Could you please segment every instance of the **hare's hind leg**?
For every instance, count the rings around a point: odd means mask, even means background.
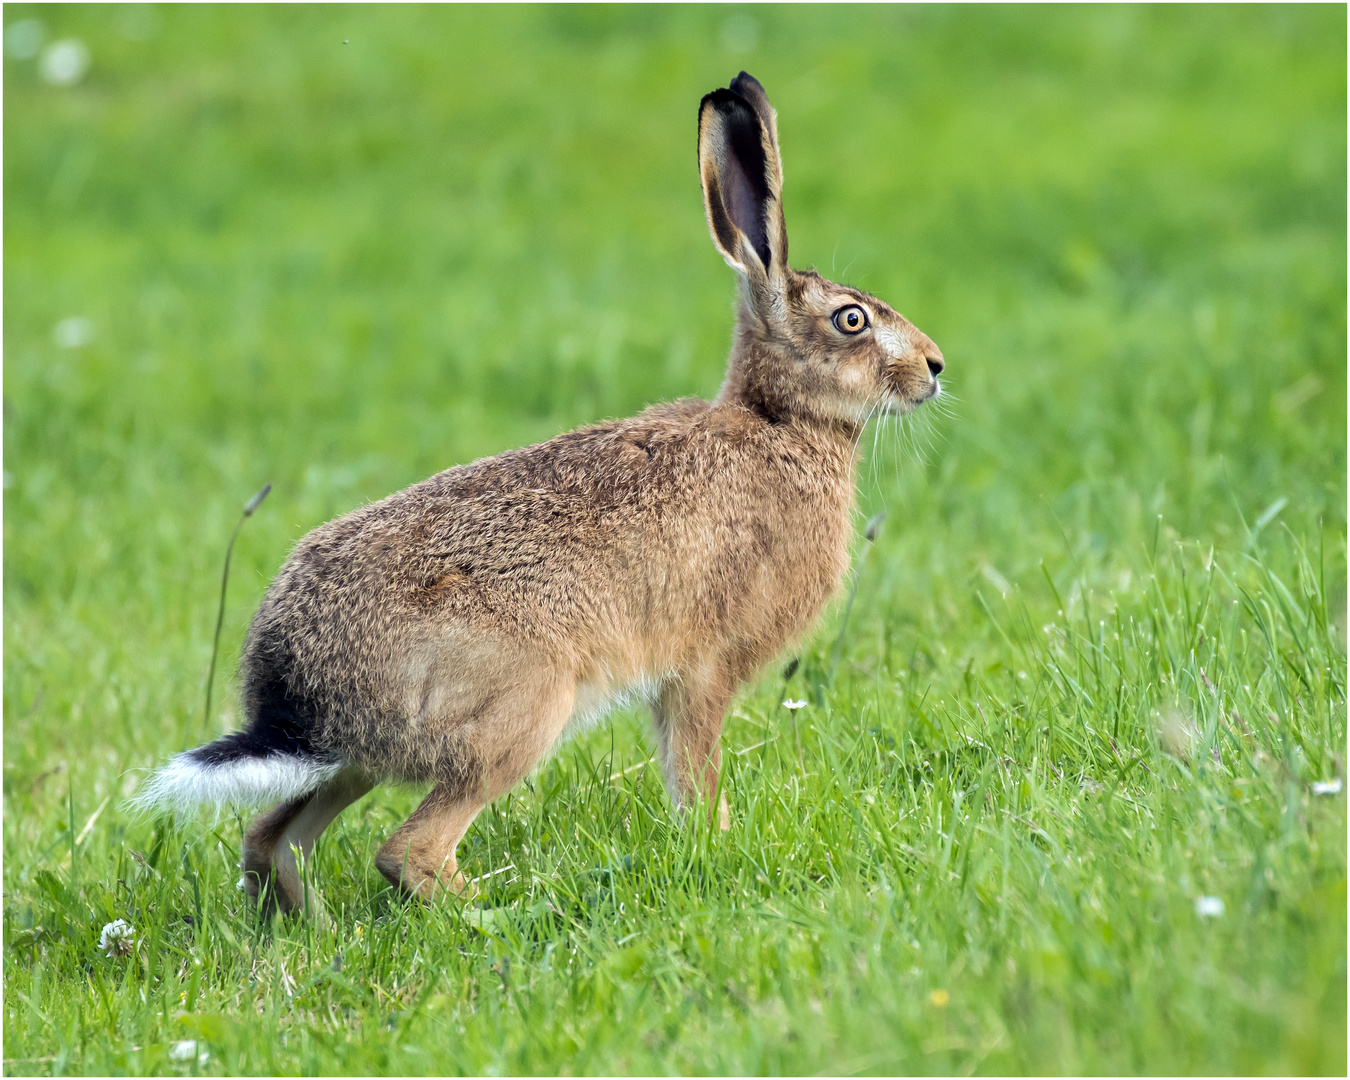
[[[467,882],[458,871],[455,850],[474,819],[488,801],[447,784],[437,784],[407,820],[380,848],[375,858],[376,865],[387,880],[407,893],[428,900],[443,889],[458,893],[464,891]]]
[[[574,684],[549,675],[529,686],[516,689],[479,717],[475,726],[480,733],[475,748],[478,765],[469,781],[438,783],[404,824],[381,847],[375,859],[378,869],[391,883],[408,894],[428,901],[441,891],[463,892],[467,884],[457,867],[456,848],[475,818],[488,804],[521,781],[557,741],[571,712],[575,698]]]
[[[702,797],[709,807],[710,816],[715,813],[722,830],[730,827],[725,794],[719,795],[721,757],[720,740],[725,710],[734,691],[734,682],[701,671],[679,676],[664,685],[652,707],[659,755],[668,790],[677,807],[683,810]]]
[[[284,912],[299,909],[317,913],[319,907],[311,885],[307,889],[301,875],[297,857],[308,859],[319,836],[341,811],[368,792],[375,784],[366,774],[355,769],[347,769],[307,796],[279,804],[255,820],[245,834],[241,861],[246,891],[251,898],[262,903],[265,912],[277,908]]]

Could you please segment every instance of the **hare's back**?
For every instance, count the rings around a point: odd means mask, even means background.
[[[681,402],[656,408],[636,419],[568,432],[546,442],[450,469],[319,527],[301,539],[273,583],[250,629],[249,653],[294,654],[305,667],[352,666],[366,653],[389,653],[426,634],[429,623],[488,620],[506,632],[530,638],[570,633],[596,593],[614,589],[617,573],[649,563],[653,536],[661,533],[660,519],[679,503],[686,521],[707,479],[706,456],[690,446],[690,429],[708,408],[705,402]]]

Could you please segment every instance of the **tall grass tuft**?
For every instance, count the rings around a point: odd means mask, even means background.
[[[246,502],[228,543],[223,566],[217,620],[215,626],[211,656],[206,682],[203,715],[203,733],[209,730],[214,678],[224,617],[231,559],[235,543],[244,523],[260,506],[272,489],[270,481]]]

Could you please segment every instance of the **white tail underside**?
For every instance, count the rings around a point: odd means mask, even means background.
[[[270,755],[266,757],[243,757],[215,764],[207,764],[194,760],[189,752],[176,756],[152,775],[132,802],[142,810],[172,810],[180,813],[201,804],[250,806],[298,798],[312,791],[335,776],[343,767],[342,761],[285,755]]]

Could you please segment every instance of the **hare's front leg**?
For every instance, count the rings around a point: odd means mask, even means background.
[[[725,710],[735,689],[731,680],[699,673],[680,676],[665,685],[658,696],[653,709],[659,754],[667,786],[673,801],[682,810],[693,804],[701,797],[707,802],[711,819],[715,799],[717,819],[722,829],[729,829],[729,816],[725,796],[718,793],[721,761],[720,740]]]

